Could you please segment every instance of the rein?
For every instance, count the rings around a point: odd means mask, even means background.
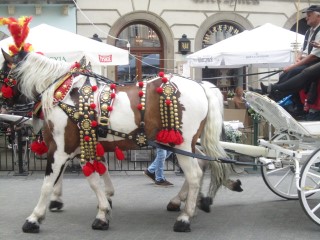
[[[231,78],[235,78],[245,76],[252,76],[261,74],[270,73],[272,73],[260,79],[261,80],[267,78],[283,71],[284,70],[274,70],[272,71],[268,71],[256,73],[242,74],[234,76],[235,75],[229,76],[214,77],[210,78],[201,78],[204,80],[211,80],[218,79]]]

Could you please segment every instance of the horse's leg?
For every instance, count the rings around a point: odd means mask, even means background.
[[[188,192],[185,206],[182,212],[178,217],[174,225],[174,231],[179,232],[187,232],[191,231],[190,226],[190,218],[194,216],[197,199],[200,187],[200,184],[203,173],[196,159],[181,155],[177,155],[179,164],[183,171],[188,185]]]
[[[100,176],[96,173],[95,172],[88,176],[87,179],[88,181],[90,186],[95,193],[97,197],[98,201],[98,212],[94,221],[92,225],[92,229],[99,230],[107,230],[109,227],[109,221],[106,216],[108,214],[111,212],[111,207],[103,190],[100,183]]]
[[[52,212],[56,212],[60,211],[63,207],[63,201],[61,197],[62,195],[62,185],[63,175],[67,166],[67,164],[65,164],[63,169],[58,179],[58,180],[54,185],[49,206],[49,210]]]
[[[170,211],[180,211],[181,202],[185,202],[187,198],[188,194],[188,190],[189,186],[188,187],[188,182],[185,180],[181,189],[177,195],[171,199],[167,206],[167,210]],[[201,179],[200,186],[200,187],[198,199],[198,204],[197,204],[200,209],[202,209],[199,205],[199,203],[204,197],[201,191],[203,183],[203,179],[204,175],[203,174]],[[206,161],[199,159],[198,158],[198,163],[204,174],[207,164],[207,161]]]
[[[103,174],[101,176],[104,182],[105,188],[105,194],[109,203],[111,208],[112,208],[112,200],[111,198],[114,194],[114,187],[111,181],[110,175],[108,170]]]
[[[64,152],[60,152],[56,151],[53,157],[53,150],[56,146],[54,142],[49,148],[49,151],[47,157],[47,164],[46,175],[42,185],[40,197],[37,204],[32,213],[26,220],[22,228],[23,232],[30,233],[38,233],[40,228],[39,224],[40,224],[45,217],[47,201],[49,197],[53,190],[54,183],[58,180],[59,174],[63,169],[66,162],[68,158]]]
[[[181,189],[177,195],[171,199],[167,206],[167,210],[170,211],[180,211],[181,202],[184,202],[186,199],[188,194],[188,190],[189,186],[188,187],[188,182],[185,180]]]

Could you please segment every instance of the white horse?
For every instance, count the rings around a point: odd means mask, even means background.
[[[177,136],[174,140],[167,138],[169,145],[175,145],[175,148],[194,153],[197,140],[201,135],[201,144],[205,153],[213,158],[227,157],[219,142],[223,123],[223,105],[222,96],[219,91],[212,92],[211,86],[203,84],[178,76],[159,77],[131,86],[116,86],[101,82],[89,74],[70,75],[73,84],[67,86],[68,90],[61,100],[57,101],[56,97],[59,80],[70,73],[72,67],[70,63],[65,63],[52,60],[38,54],[21,52],[13,58],[4,53],[6,61],[13,64],[10,74],[17,81],[17,85],[22,94],[31,100],[37,101],[40,94],[45,117],[44,138],[49,148],[48,157],[48,163],[39,201],[31,215],[27,219],[23,227],[23,232],[39,232],[39,224],[45,216],[47,201],[57,182],[67,160],[79,154],[84,155],[88,153],[81,151],[81,144],[85,144],[88,139],[82,129],[74,121],[76,114],[69,116],[66,108],[77,111],[81,116],[83,109],[83,97],[78,93],[95,87],[96,91],[85,100],[84,104],[89,115],[93,112],[97,119],[107,120],[108,129],[113,130],[104,137],[97,137],[97,141],[101,143],[105,151],[115,151],[118,147],[124,149],[137,149],[143,141],[161,139],[158,133],[173,130],[174,134],[181,133],[183,138]],[[186,178],[188,192],[185,207],[178,217],[174,225],[174,231],[185,232],[190,231],[190,220],[194,215],[203,172],[195,158],[182,155],[176,155]],[[93,157],[82,163],[88,180],[98,199],[98,212],[92,225],[93,229],[108,229],[109,223],[106,214],[111,211],[111,207],[103,190],[98,183],[99,174],[105,179],[109,179],[108,172],[103,169],[103,163],[99,162]],[[211,180],[213,190],[219,188],[228,178],[229,165],[209,161],[213,176]],[[106,95],[112,96],[112,105],[108,102],[108,108],[101,105],[99,97],[106,88],[114,90]],[[86,127],[89,120],[92,128],[97,127],[92,124],[96,119],[90,119],[80,123]],[[60,189],[55,187],[54,200],[59,201]],[[106,182],[108,187],[107,194],[112,195],[114,191],[110,182]],[[95,163],[97,167],[91,168]]]

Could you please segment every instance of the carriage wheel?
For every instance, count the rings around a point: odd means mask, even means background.
[[[293,162],[288,160],[289,161],[283,161],[279,162],[275,169],[271,170],[267,169],[267,167],[265,166],[261,167],[261,171],[263,179],[265,183],[272,192],[281,197],[285,199],[292,200],[297,200],[298,196],[297,189],[295,181],[295,167]]]
[[[269,169],[265,166],[261,167],[261,171],[263,179],[265,183],[272,192],[281,197],[285,199],[292,200],[297,200],[298,196],[297,189],[295,181],[295,166],[294,162],[290,159],[284,159],[274,162],[275,169]],[[288,140],[288,141],[292,138],[286,133],[280,133],[272,138],[272,142],[276,144],[279,139],[279,141]],[[288,145],[289,149],[295,146],[293,145]]]
[[[301,170],[301,174],[300,183],[301,191],[298,192],[299,196],[300,203],[303,209],[310,219],[318,225],[320,225],[320,149],[318,149],[312,153],[303,166]],[[311,195],[312,193],[312,197],[308,197]]]

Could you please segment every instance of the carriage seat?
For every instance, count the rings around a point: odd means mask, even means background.
[[[303,128],[309,132],[311,136],[320,136],[320,130],[319,125],[320,127],[320,121],[299,121],[299,124],[302,125]]]

